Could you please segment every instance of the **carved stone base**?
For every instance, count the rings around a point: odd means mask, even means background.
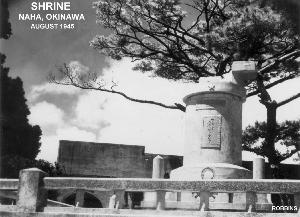
[[[170,178],[170,179],[177,180],[191,180],[214,179],[251,179],[252,177],[252,172],[249,170],[239,166],[231,164],[223,163],[202,163],[204,164],[199,164],[195,167],[184,167],[184,166],[171,171]]]

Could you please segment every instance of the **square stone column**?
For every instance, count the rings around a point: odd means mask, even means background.
[[[265,177],[265,159],[261,157],[256,157],[258,158],[254,158],[253,163],[253,179],[259,180],[260,179],[264,179]],[[266,210],[271,211],[272,205],[273,205],[271,201],[271,194],[263,194],[259,193],[261,194],[256,194],[257,196],[257,204],[256,202],[257,209],[262,210]]]
[[[18,194],[17,201],[17,206],[20,211],[25,212],[36,212],[43,211],[43,210],[47,203],[47,191],[44,187],[43,178],[48,174],[36,168],[31,168],[29,169],[25,169],[20,171],[19,180]]]
[[[119,190],[115,190],[116,198],[116,203],[118,203],[118,207],[115,208],[121,209],[124,208],[125,202],[125,190],[123,189],[117,189]]]
[[[157,190],[156,193],[156,200],[155,202],[157,211],[158,210],[164,210],[165,208],[165,196],[166,192],[162,190]]]

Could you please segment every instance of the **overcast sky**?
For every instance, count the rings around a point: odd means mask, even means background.
[[[144,105],[128,101],[119,96],[54,85],[48,83],[46,77],[50,71],[55,70],[56,66],[65,63],[78,66],[83,70],[90,70],[98,72],[109,82],[112,78],[120,84],[118,88],[133,97],[144,99],[151,99],[169,104],[181,101],[186,94],[190,93],[190,89],[196,85],[172,82],[159,78],[151,78],[141,73],[131,70],[132,64],[129,60],[113,61],[99,54],[89,46],[89,41],[97,34],[102,34],[106,32],[96,25],[95,12],[92,6],[93,0],[82,1],[78,0],[71,0],[71,13],[84,13],[86,20],[77,22],[75,30],[30,30],[30,21],[18,21],[18,13],[29,13],[32,0],[14,1],[10,8],[10,18],[13,34],[8,41],[1,41],[1,52],[5,53],[7,57],[6,65],[10,68],[10,76],[18,76],[22,78],[31,113],[29,118],[31,123],[40,125],[43,133],[41,152],[38,157],[53,162],[57,160],[58,144],[59,139],[77,140],[93,142],[103,142],[120,143],[130,145],[142,145],[146,147],[146,152],[168,154],[177,154],[182,155],[183,147],[183,112],[170,110],[151,105]],[[266,117],[266,112],[256,97],[250,97],[244,105],[243,122],[244,127],[257,121],[264,121]],[[300,98],[278,109],[278,121],[300,119]],[[300,91],[299,79],[283,85],[279,85],[271,91],[271,95],[278,100],[286,98]],[[249,160],[252,155],[244,154],[243,158]]]

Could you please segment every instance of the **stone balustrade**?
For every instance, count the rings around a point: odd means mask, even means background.
[[[15,211],[24,212],[43,212],[45,204],[46,194],[46,190],[71,189],[78,189],[100,191],[104,191],[113,190],[117,196],[118,201],[121,196],[120,192],[157,192],[158,195],[164,195],[165,192],[181,192],[183,191],[198,192],[200,197],[199,211],[205,211],[209,210],[209,198],[211,193],[219,192],[236,193],[242,192],[246,193],[246,211],[255,211],[256,195],[265,193],[266,194],[278,193],[283,194],[294,194],[295,204],[300,209],[300,180],[280,180],[262,179],[258,180],[248,179],[230,179],[187,181],[179,181],[164,179],[110,178],[84,178],[62,177],[45,177],[44,172],[37,169],[26,169],[21,172],[19,181],[14,179],[10,180],[6,179],[0,179],[0,190],[18,190],[17,203],[15,207]],[[162,206],[165,202],[164,197],[159,196],[159,201],[158,206]],[[0,213],[4,211],[9,211],[10,209],[5,210],[5,206],[0,207]]]
[[[17,179],[0,179],[0,189],[3,190],[17,190],[18,188],[19,180]]]
[[[77,189],[102,190],[113,189],[111,190],[124,189],[127,191],[156,191],[160,190],[171,191],[184,191],[199,192],[203,191],[212,192],[246,192],[269,193],[282,193],[293,194],[300,191],[300,180],[260,179],[262,180],[244,179],[229,179],[186,181],[178,181],[166,179],[135,178],[79,178],[69,177],[65,178],[59,177],[54,178],[50,177],[46,177],[44,180],[45,188],[50,189]]]

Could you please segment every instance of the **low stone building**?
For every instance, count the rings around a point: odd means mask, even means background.
[[[127,178],[152,178],[152,166],[153,158],[158,155],[159,154],[146,153],[144,146],[103,143],[97,143],[77,141],[73,141],[61,140],[59,146],[58,163],[62,165],[67,175],[76,176],[102,177]],[[164,158],[165,164],[165,175],[168,179],[169,172],[174,169],[182,166],[183,157],[174,155],[160,155]]]

